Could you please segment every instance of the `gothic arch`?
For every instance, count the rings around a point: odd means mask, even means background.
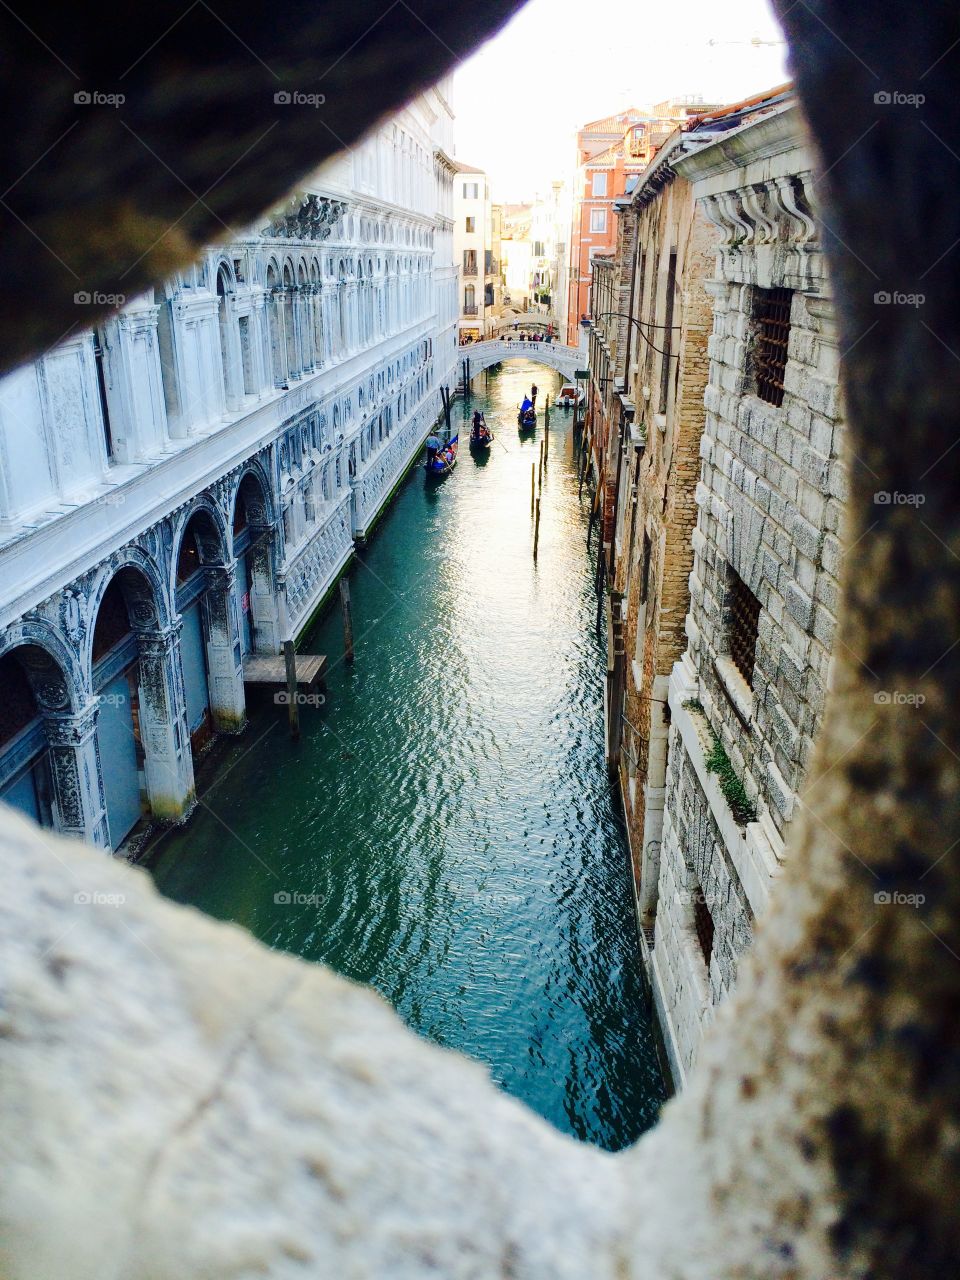
[[[121,549],[95,570],[89,595],[88,616],[89,624],[84,644],[82,658],[84,674],[92,672],[93,636],[97,618],[104,595],[111,582],[120,573],[128,571],[122,585],[131,592],[131,600],[136,602],[136,627],[166,629],[170,625],[172,616],[171,599],[161,568],[147,552],[134,543]]]
[[[41,619],[24,619],[7,629],[0,637],[0,659],[9,655],[17,658],[24,670],[39,708],[76,712],[82,707],[90,690],[84,679],[77,652],[53,626]]]

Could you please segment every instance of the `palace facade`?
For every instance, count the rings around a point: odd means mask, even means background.
[[[245,725],[244,662],[248,654],[274,654],[306,630],[358,544],[365,539],[441,412],[440,386],[454,383],[459,286],[453,252],[452,114],[445,81],[316,174],[290,202],[247,233],[206,251],[196,264],[93,328],[77,333],[0,382],[0,797],[46,826],[115,850],[153,821],[183,821],[195,803],[194,759],[216,733],[240,734]]]

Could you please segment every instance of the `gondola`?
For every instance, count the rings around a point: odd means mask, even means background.
[[[458,436],[454,436],[448,443],[440,448],[435,455],[425,463],[425,469],[428,477],[441,478],[449,474],[456,465],[458,446]]]
[[[472,452],[483,452],[489,450],[495,437],[486,424],[482,414],[479,423],[472,425],[469,440],[469,446]]]
[[[532,402],[526,397],[518,410],[518,428],[522,432],[534,429],[537,424],[536,410]]]

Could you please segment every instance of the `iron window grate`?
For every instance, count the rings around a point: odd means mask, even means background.
[[[752,689],[760,609],[760,603],[736,572],[730,568],[729,573],[728,596],[729,638],[731,660]]]
[[[784,376],[787,362],[791,307],[793,290],[777,288],[756,290],[754,309],[755,339],[754,358],[757,394],[761,399],[778,407],[782,404],[784,393]]]

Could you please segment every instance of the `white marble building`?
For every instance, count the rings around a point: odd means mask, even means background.
[[[142,820],[180,821],[194,804],[194,755],[216,732],[239,733],[245,725],[244,655],[274,652],[304,631],[421,447],[441,408],[439,387],[454,384],[458,291],[452,240],[452,115],[445,81],[313,176],[285,208],[234,241],[209,249],[198,263],[92,330],[79,333],[0,382],[0,797],[51,827],[117,849]]]

